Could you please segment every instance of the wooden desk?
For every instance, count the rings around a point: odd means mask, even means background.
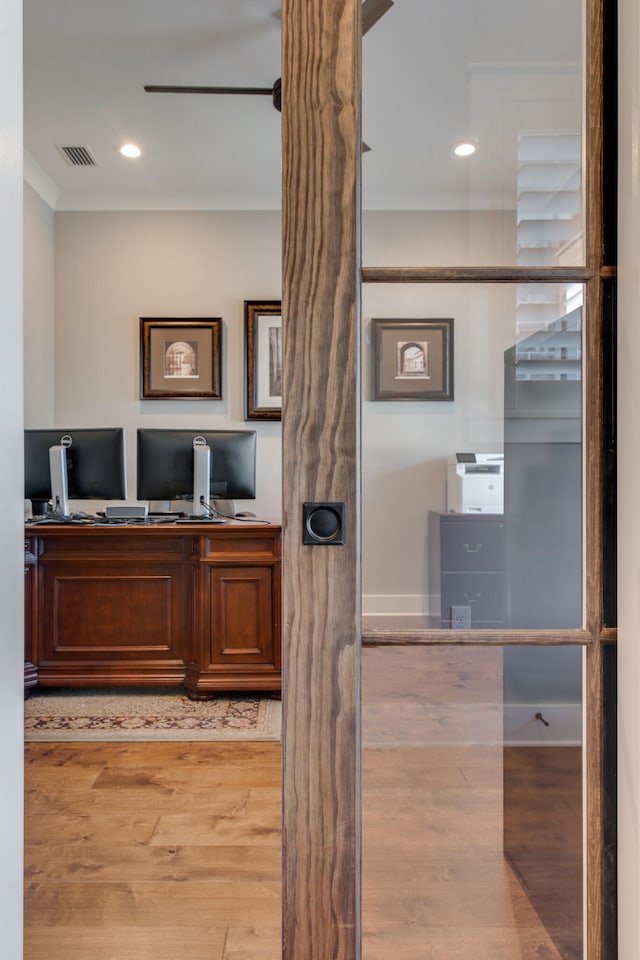
[[[279,526],[232,522],[222,525],[137,524],[102,526],[52,525],[25,527],[25,686],[184,685],[192,698],[207,698],[219,691],[246,690],[280,691],[281,530]]]

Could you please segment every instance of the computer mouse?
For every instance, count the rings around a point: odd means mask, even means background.
[[[78,511],[80,512],[75,512],[73,515],[73,519],[87,519],[89,518],[87,513],[82,511]]]

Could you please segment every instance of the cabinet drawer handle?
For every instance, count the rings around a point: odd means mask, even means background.
[[[467,543],[463,543],[464,550],[468,553],[475,554],[479,553],[482,547],[482,543],[477,543],[473,546]]]
[[[482,598],[482,593],[476,593],[473,597],[469,594],[467,592],[463,592],[463,596],[466,604],[473,604],[479,602]]]

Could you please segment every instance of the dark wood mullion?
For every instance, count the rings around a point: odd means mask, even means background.
[[[488,630],[394,630],[374,630],[363,626],[362,646],[449,646],[472,645],[497,646],[560,646],[573,645],[588,646],[598,641],[586,630],[557,631],[549,630],[525,630],[500,632]]]
[[[587,834],[586,841],[586,943],[588,960],[602,960],[605,954],[604,933],[604,768],[603,746],[605,735],[603,708],[604,695],[603,650],[600,634],[603,626],[603,442],[603,293],[602,280],[604,252],[603,157],[604,0],[586,0],[586,58],[585,179],[586,263],[595,276],[586,286],[586,363],[584,369],[585,423],[585,505],[586,627],[598,640],[587,650],[585,683],[586,701],[585,785]]]
[[[283,960],[357,960],[360,956],[359,635],[360,623],[360,541],[359,503],[360,329],[359,302],[360,265],[360,0],[284,0],[282,13],[283,259],[283,520],[284,542],[283,607]],[[345,503],[345,541],[343,545],[303,545],[302,502],[337,501]]]
[[[363,267],[361,273],[362,283],[494,283],[585,283],[594,277],[594,270],[586,267],[556,268],[550,267],[535,268],[510,266],[502,267],[424,267]]]

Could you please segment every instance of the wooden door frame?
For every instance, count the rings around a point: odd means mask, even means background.
[[[603,18],[609,0],[586,0],[585,264],[577,268],[396,268],[360,267],[360,0],[283,0],[283,360],[284,698],[283,957],[287,960],[358,960],[360,954],[359,644],[451,644],[450,631],[362,630],[360,612],[359,427],[360,278],[365,282],[584,283],[586,300],[585,423],[585,622],[580,630],[456,632],[455,643],[524,644],[576,644],[586,647],[586,939],[588,960],[602,960],[604,953],[603,650],[617,635],[603,620],[603,286],[615,281],[615,267],[604,261],[603,160]],[[345,546],[303,546],[302,501],[340,501],[346,504]]]
[[[285,960],[353,960],[360,955],[359,700],[360,584],[359,445],[360,423],[360,0],[284,0],[282,15],[283,68],[282,97],[283,175],[283,548],[286,559],[283,572],[283,907]],[[303,503],[344,504],[344,542],[303,543]]]

